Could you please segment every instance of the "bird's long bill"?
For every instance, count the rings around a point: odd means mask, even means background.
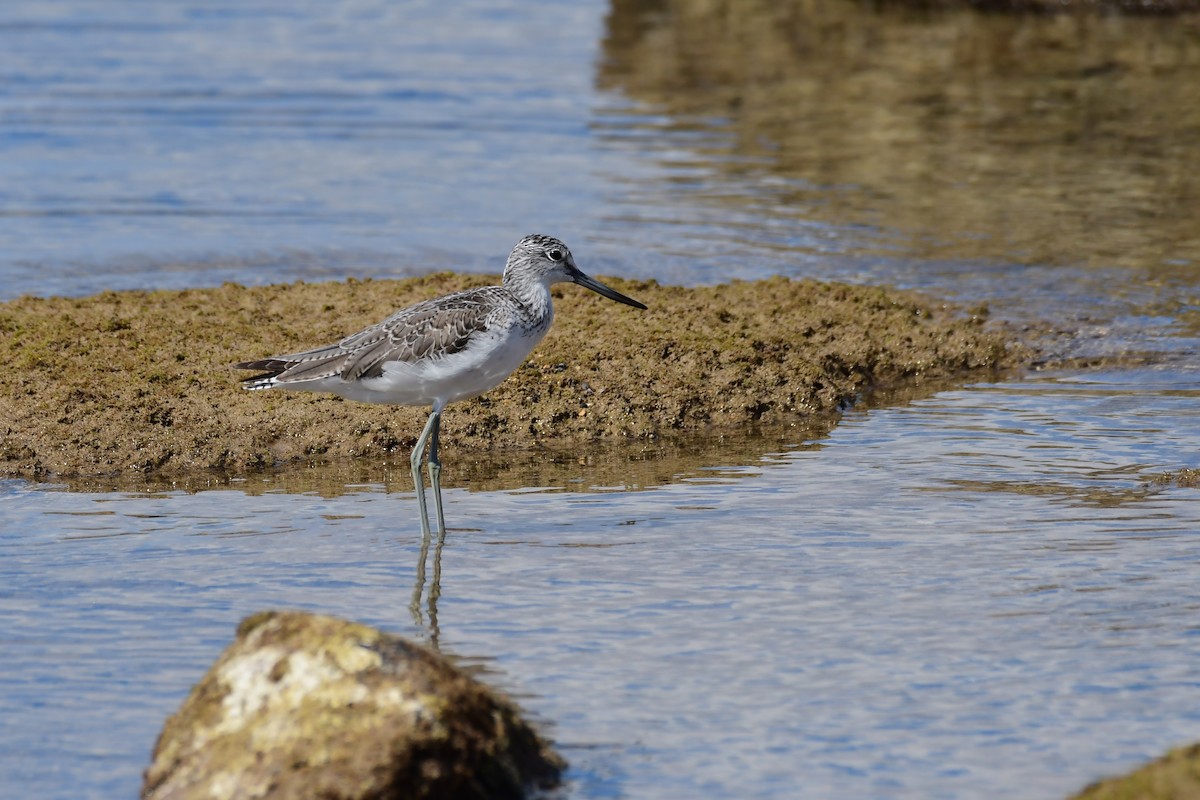
[[[573,282],[592,290],[608,299],[640,309],[647,309],[647,306],[605,285],[581,272],[576,271],[572,278]]]

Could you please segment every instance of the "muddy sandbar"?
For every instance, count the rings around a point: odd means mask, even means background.
[[[378,456],[408,451],[422,428],[428,409],[368,405],[312,393],[241,391],[233,362],[334,342],[406,305],[450,291],[493,282],[495,277],[438,274],[415,279],[305,283],[255,287],[235,285],[177,291],[111,292],[84,298],[22,298],[0,305],[0,353],[8,367],[0,377],[0,474],[43,480],[92,476],[211,471],[236,476],[283,464]],[[975,314],[890,289],[775,278],[700,288],[669,287],[650,282],[611,280],[615,288],[648,304],[649,312],[626,308],[573,286],[556,287],[556,323],[542,344],[506,382],[484,397],[452,405],[442,419],[444,452],[621,439],[650,442],[672,434],[804,421],[845,408],[870,390],[973,375],[1011,365],[1026,354]]]

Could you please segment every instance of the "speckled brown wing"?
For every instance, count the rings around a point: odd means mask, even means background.
[[[386,362],[413,362],[447,356],[467,348],[472,337],[487,330],[490,317],[497,313],[493,287],[486,287],[424,302],[402,310],[380,323],[347,337],[336,344],[304,352],[236,364],[237,368],[266,370],[264,374],[245,379],[252,389],[257,381],[281,384],[314,381],[339,376],[346,381],[381,376]]]
[[[442,358],[466,349],[473,337],[488,330],[489,316],[495,314],[497,305],[490,301],[488,288],[456,294],[419,304],[397,313],[379,325],[343,340],[339,346],[350,351],[341,369],[341,377],[347,381],[381,376],[384,363],[397,361],[411,363]]]

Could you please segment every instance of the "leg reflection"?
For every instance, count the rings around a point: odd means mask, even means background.
[[[416,576],[409,607],[415,625],[429,630],[431,646],[436,650],[438,646],[439,631],[437,613],[437,603],[441,593],[440,581],[442,553],[446,536],[445,528],[441,527],[438,533],[433,559],[432,579],[428,595],[428,626],[422,608],[422,598],[424,594],[429,547],[432,537],[428,532],[423,535],[419,554],[419,559],[415,570]]]

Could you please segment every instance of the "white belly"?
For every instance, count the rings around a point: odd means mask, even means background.
[[[319,391],[325,391],[362,402],[404,405],[431,405],[440,400],[443,405],[476,396],[497,386],[519,366],[545,335],[547,328],[527,333],[517,329],[474,337],[467,348],[451,355],[414,362],[384,362],[382,376],[347,382],[338,377],[293,387]]]

